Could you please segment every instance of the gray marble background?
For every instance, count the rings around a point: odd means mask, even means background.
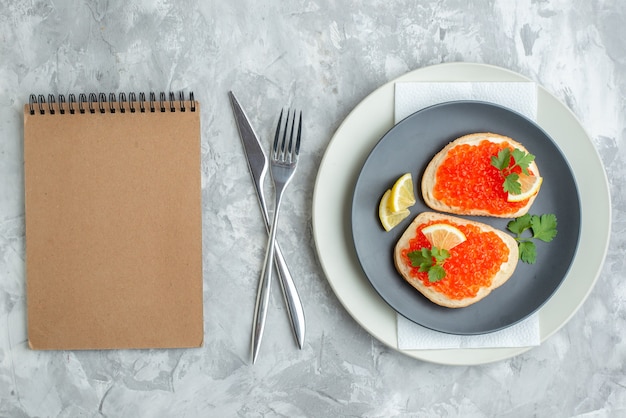
[[[334,0],[268,1],[22,1],[0,0],[0,417],[113,417],[298,416],[599,417],[626,416],[625,327],[626,171],[626,2],[619,0],[560,0],[340,1]],[[600,278],[586,302],[566,326],[539,347],[510,360],[474,367],[448,367],[414,360],[382,345],[366,332],[345,312],[330,288],[316,259],[311,228],[311,206],[316,172],[330,137],[354,106],[378,86],[410,70],[437,63],[458,61],[487,63],[512,69],[538,82],[570,107],[586,128],[604,162],[612,191],[613,223],[609,253]],[[25,311],[22,107],[30,93],[59,93],[101,91],[153,91],[191,89],[202,103],[202,146],[205,343],[202,349],[76,352],[38,352],[28,350]],[[273,294],[261,359],[252,367],[249,358],[249,339],[256,284],[266,239],[226,94],[235,90],[260,135],[270,138],[279,108],[292,103],[305,111],[305,155],[284,204],[281,240],[306,306],[308,333],[304,350],[295,349],[279,292]]]

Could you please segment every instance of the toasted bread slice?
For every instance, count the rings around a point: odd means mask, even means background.
[[[463,144],[476,145],[480,144],[484,139],[494,143],[508,142],[512,148],[520,149],[521,151],[528,152],[524,146],[511,138],[497,134],[491,133],[476,133],[463,136],[450,143],[434,156],[428,165],[422,178],[421,188],[423,197],[427,205],[434,210],[444,212],[461,215],[489,216],[507,218],[513,218],[521,216],[527,213],[536,198],[537,194],[528,199],[520,208],[520,204],[511,204],[509,209],[495,213],[484,208],[465,208],[448,204],[438,199],[434,195],[434,190],[437,179],[437,171],[450,152],[453,148]],[[534,161],[529,165],[529,170],[536,176],[540,176],[538,167]],[[471,179],[479,182],[480,185],[480,179]]]
[[[397,243],[394,252],[394,258],[396,269],[404,279],[431,301],[441,306],[452,308],[459,308],[468,306],[477,302],[485,297],[494,289],[505,283],[512,275],[517,265],[519,257],[518,246],[513,237],[497,229],[485,224],[448,215],[431,212],[423,212],[416,217],[405,231]],[[431,221],[447,221],[456,225],[473,225],[479,228],[481,232],[493,232],[499,237],[509,250],[508,258],[491,278],[491,284],[480,288],[475,296],[462,299],[453,299],[437,290],[436,286],[428,286],[411,273],[411,267],[407,260],[402,256],[402,250],[409,247],[409,242],[418,234],[417,229],[419,225],[425,224]],[[470,244],[469,236],[467,241],[461,245]],[[465,260],[470,264],[473,260]],[[442,280],[446,280],[445,276]]]

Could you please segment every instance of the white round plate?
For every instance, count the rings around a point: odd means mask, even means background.
[[[492,81],[530,81],[519,74],[497,67],[480,64],[452,63],[427,67],[408,73],[380,87],[363,100],[345,119],[329,143],[317,175],[313,199],[313,231],[319,260],[333,290],[344,307],[361,326],[381,342],[409,356],[429,362],[452,365],[472,365],[498,361],[521,354],[531,348],[499,348],[424,350],[399,350],[397,344],[396,312],[386,304],[371,286],[360,267],[351,237],[350,220],[351,201],[357,177],[365,160],[374,146],[394,124],[394,86],[396,82],[425,81],[462,81],[469,82]],[[595,148],[579,122],[569,109],[543,88],[538,85],[538,109],[537,122],[557,143],[572,168],[581,198],[581,226],[579,248],[570,270],[559,289],[538,312],[542,342],[561,328],[581,306],[598,278],[607,250],[610,231],[611,208],[608,184],[603,166]]]

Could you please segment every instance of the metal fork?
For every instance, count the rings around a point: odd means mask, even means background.
[[[272,260],[274,259],[275,243],[279,211],[284,191],[293,177],[296,169],[300,147],[302,122],[302,111],[299,115],[299,120],[296,120],[296,113],[294,109],[290,120],[290,112],[288,109],[283,127],[283,110],[280,114],[270,158],[270,170],[275,190],[275,203],[273,216],[263,268],[258,288],[253,326],[252,347],[252,360],[255,364],[258,355],[264,329],[270,293],[272,276]]]

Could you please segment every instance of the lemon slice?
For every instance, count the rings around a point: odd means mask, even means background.
[[[519,181],[521,184],[521,194],[513,194],[509,193],[507,197],[507,202],[520,202],[529,198],[533,196],[538,193],[542,183],[542,177],[535,176],[531,175],[526,175],[522,173],[519,176]]]
[[[449,250],[465,241],[467,239],[464,233],[457,228],[451,225],[443,223],[437,223],[428,226],[422,229],[422,232],[426,237],[433,247],[441,249]]]
[[[409,216],[410,212],[407,208],[400,211],[396,212],[391,211],[389,206],[389,200],[392,193],[392,189],[388,189],[384,194],[381,199],[379,206],[379,218],[383,227],[387,231],[389,231],[400,223],[404,219]]]
[[[393,212],[400,212],[415,204],[416,203],[412,178],[411,173],[406,173],[396,180],[391,190],[391,193],[389,199],[389,209]]]

